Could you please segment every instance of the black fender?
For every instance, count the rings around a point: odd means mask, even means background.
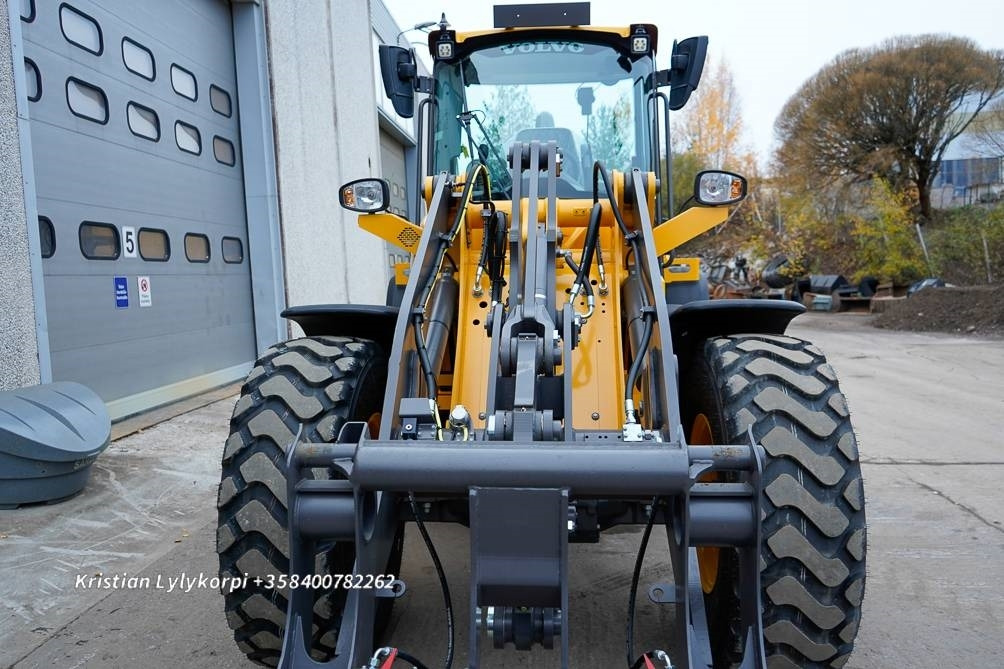
[[[327,335],[357,337],[375,341],[389,354],[391,350],[399,310],[396,306],[341,304],[299,306],[288,308],[281,312],[281,317],[294,321],[302,328],[307,336]]]
[[[802,304],[787,300],[721,299],[717,300],[697,300],[676,307],[670,314],[670,326],[674,349],[682,369],[686,369],[691,356],[702,341],[708,338],[736,334],[784,334],[791,320],[807,310]]]

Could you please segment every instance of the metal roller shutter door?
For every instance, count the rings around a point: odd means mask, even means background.
[[[98,391],[117,418],[239,378],[249,370],[255,349],[230,6],[221,0],[174,0],[167,2],[116,0],[71,0],[63,3],[37,1],[32,21],[23,23],[29,94],[38,87],[29,109],[39,215],[51,223],[55,250],[43,261],[53,378],[83,382]]]

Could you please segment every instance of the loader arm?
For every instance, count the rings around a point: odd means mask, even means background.
[[[681,421],[678,380],[669,308],[664,300],[656,234],[651,222],[654,175],[636,170],[607,176],[601,165],[596,169],[597,193],[607,184],[606,197],[563,207],[557,196],[558,150],[554,143],[529,142],[510,149],[512,207],[472,194],[484,176],[476,167],[462,179],[440,173],[432,184],[426,220],[395,327],[380,432],[373,439],[363,424],[347,423],[334,444],[299,443],[289,452],[291,564],[306,570],[318,541],[354,541],[357,574],[378,573],[387,558],[399,520],[415,520],[403,500],[412,496],[424,506],[426,520],[460,520],[471,527],[471,575],[468,611],[457,618],[469,626],[467,667],[478,668],[487,646],[527,649],[538,645],[556,649],[555,665],[569,667],[568,541],[597,541],[600,529],[623,523],[659,523],[668,526],[675,585],[654,587],[653,601],[675,608],[676,628],[666,630],[665,647],[678,667],[706,667],[712,663],[695,546],[735,546],[742,557],[745,667],[764,667],[757,554],[762,449],[754,443],[688,446]],[[324,666],[352,669],[365,664],[372,652],[377,599],[397,596],[401,589],[352,591],[343,613],[336,657]],[[280,667],[312,668],[305,632],[311,603],[305,593],[292,591],[287,635]],[[578,297],[582,278],[569,267],[585,264],[590,243],[605,256],[608,287],[600,309],[595,308],[598,283]],[[473,278],[483,264],[482,243],[488,233],[504,240],[505,261],[488,272],[489,285],[505,285],[504,298],[492,300]],[[300,473],[322,464],[342,473],[344,481],[321,482],[302,479]],[[611,341],[612,364],[589,365],[603,340]],[[729,484],[698,481],[711,471],[727,473]]]

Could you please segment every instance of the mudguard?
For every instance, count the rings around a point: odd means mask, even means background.
[[[325,305],[310,305],[287,308],[279,315],[297,323],[307,336],[325,335],[346,336],[369,339],[378,343],[386,352],[391,350],[395,326],[399,308],[378,305],[327,304]]]
[[[706,338],[736,334],[784,334],[791,320],[807,310],[802,304],[787,300],[766,300],[722,299],[693,301],[676,307],[670,314],[670,325],[674,348],[683,367],[695,348]]]

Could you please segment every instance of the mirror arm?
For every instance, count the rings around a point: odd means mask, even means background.
[[[404,81],[410,81],[416,78],[417,74],[417,65],[413,62],[399,62],[397,66],[397,74],[399,78]]]
[[[427,94],[431,95],[433,93],[434,81],[432,77],[424,76],[416,76],[414,83],[415,91],[422,94]]]

